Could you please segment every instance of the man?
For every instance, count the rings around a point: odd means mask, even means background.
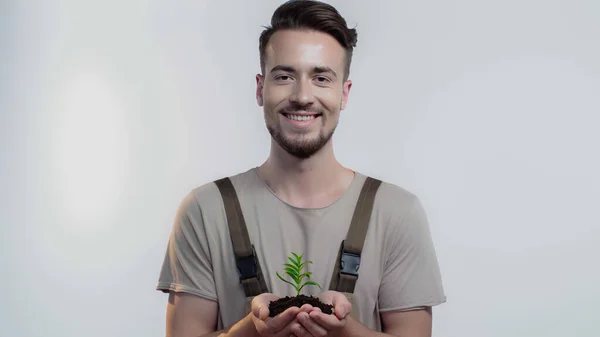
[[[259,106],[263,107],[265,121],[272,138],[270,155],[262,165],[231,177],[199,186],[184,199],[177,214],[157,288],[170,294],[167,312],[167,337],[218,336],[385,336],[419,337],[431,336],[431,307],[445,301],[439,269],[425,214],[417,197],[397,186],[374,179],[342,166],[334,155],[332,140],[341,112],[346,107],[352,83],[348,80],[353,49],[357,40],[356,30],[347,28],[346,22],[332,6],[314,1],[291,1],[280,6],[273,15],[271,25],[260,36],[261,74],[256,76],[256,98]],[[334,305],[334,314],[327,314],[312,306],[293,307],[274,317],[269,317],[269,303],[279,297],[295,295],[295,290],[277,278],[292,251],[314,262],[307,266],[313,280],[323,287],[306,286],[302,293],[318,296],[323,302]],[[356,254],[344,253],[342,242],[349,243],[357,229],[363,228]],[[253,246],[246,245],[248,258],[241,257],[239,250],[243,240]],[[364,224],[352,225],[355,216],[365,218]],[[350,286],[340,286],[342,278],[351,280]],[[352,262],[356,270],[347,270]]]

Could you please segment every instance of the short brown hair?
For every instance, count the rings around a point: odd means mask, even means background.
[[[304,29],[313,30],[329,34],[334,38],[343,46],[346,51],[346,59],[344,79],[348,78],[350,70],[350,66],[352,58],[353,50],[357,42],[357,33],[355,28],[348,28],[346,21],[334,7],[328,4],[319,1],[311,0],[290,0],[279,6],[272,15],[271,21],[271,25],[266,27],[260,36],[259,42],[260,62],[261,70],[264,75],[265,69],[265,49],[272,35],[278,30],[291,29]]]

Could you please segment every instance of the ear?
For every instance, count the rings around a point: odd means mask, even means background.
[[[352,81],[350,80],[348,80],[344,82],[343,87],[342,97],[341,106],[341,110],[344,110],[347,104],[347,103],[349,96],[350,90],[352,86]]]
[[[257,104],[262,107],[264,102],[263,101],[263,92],[264,78],[261,74],[257,74],[256,77],[256,96]]]

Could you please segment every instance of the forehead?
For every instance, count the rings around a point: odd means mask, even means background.
[[[276,65],[288,65],[300,69],[311,69],[316,66],[326,66],[340,71],[344,68],[345,56],[345,50],[336,39],[325,33],[308,30],[281,30],[273,34],[265,50],[265,54],[266,58],[265,63],[267,72]]]

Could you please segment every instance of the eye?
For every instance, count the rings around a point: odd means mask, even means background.
[[[275,79],[277,81],[288,81],[292,79],[291,76],[287,75],[278,75],[280,76],[276,76]]]
[[[316,78],[317,82],[321,83],[325,83],[330,82],[329,78],[328,78],[324,76],[317,76]]]

